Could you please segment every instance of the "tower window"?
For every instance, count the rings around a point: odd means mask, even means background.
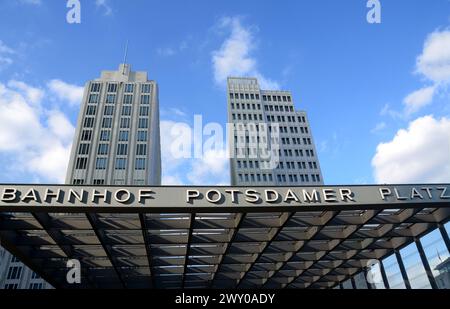
[[[138,144],[136,148],[136,155],[146,155],[147,145],[145,144]]]
[[[142,95],[141,98],[141,104],[149,104],[150,102],[150,96],[148,95]]]
[[[118,144],[117,151],[117,155],[127,155],[128,153],[128,144]]]
[[[92,136],[92,131],[90,130],[83,130],[81,136],[81,141],[90,141]]]
[[[22,271],[22,267],[20,266],[14,266],[9,268],[7,278],[9,280],[19,279],[21,275]]]
[[[142,116],[148,116],[149,114],[149,107],[147,106],[141,106],[140,108],[139,115]]]
[[[86,111],[86,115],[95,115],[96,113],[96,106],[88,106]]]
[[[87,163],[87,158],[78,158],[76,164],[76,169],[86,169]]]
[[[139,121],[138,128],[148,128],[148,119],[143,118],[139,118]]]
[[[111,128],[112,126],[112,118],[108,117],[109,118],[103,118],[102,125],[103,128]]]
[[[124,95],[123,102],[123,104],[132,104],[133,96],[131,95]]]
[[[147,141],[147,131],[144,131],[140,130],[139,132],[138,130],[137,137],[137,141]]]
[[[99,143],[98,151],[98,155],[107,155],[108,153],[109,145],[104,143],[100,144]]]
[[[109,141],[110,137],[110,131],[108,130],[102,130],[100,134],[100,141]]]
[[[92,85],[91,83],[91,87],[90,91],[93,92],[99,92],[100,90],[100,84],[98,83],[93,83]]]
[[[90,117],[86,117],[84,120],[84,127],[87,128],[92,128],[94,123],[94,118]]]
[[[121,118],[120,123],[120,128],[130,128],[130,118]]]
[[[127,105],[126,107],[125,104],[122,108],[122,116],[131,116],[131,106]]]
[[[105,170],[106,168],[107,163],[107,159],[105,158],[97,158],[96,163],[96,169],[99,170]]]
[[[113,104],[115,103],[116,95],[112,94],[108,94],[106,98],[106,104]]]
[[[132,84],[127,84],[126,83],[124,92],[127,93],[132,93],[134,90],[134,85]]]
[[[142,84],[141,88],[141,92],[144,93],[150,93],[150,84]]]
[[[88,103],[93,104],[97,104],[99,101],[99,95],[97,94],[91,94],[89,97]]]
[[[79,148],[78,154],[81,155],[85,155],[89,154],[89,150],[90,144],[85,143],[81,143],[79,147]]]
[[[105,106],[104,111],[104,115],[108,115],[109,116],[113,115],[114,111],[114,106]]]
[[[126,168],[126,159],[124,158],[117,158],[116,161],[115,169],[118,170],[125,170]]]
[[[122,130],[120,131],[119,132],[119,141],[128,141],[129,139],[129,131],[126,131]]]
[[[138,170],[145,170],[145,159],[143,158],[137,158],[136,161],[135,169]]]
[[[108,92],[112,93],[117,92],[117,84],[113,83],[109,83],[111,84],[108,84]]]

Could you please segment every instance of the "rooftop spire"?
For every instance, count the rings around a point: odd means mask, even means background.
[[[124,67],[123,65],[123,70],[122,74],[125,74],[125,69],[127,61],[128,50],[128,46],[129,42],[127,38],[125,49],[124,57],[123,61]]]

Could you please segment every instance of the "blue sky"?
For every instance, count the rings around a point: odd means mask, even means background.
[[[448,182],[450,178],[450,109],[448,87],[450,80],[450,4],[448,0],[381,1],[382,24],[369,24],[366,20],[366,0],[338,1],[205,1],[121,1],[117,0],[93,1],[81,0],[81,24],[67,24],[66,19],[66,1],[12,0],[0,2],[0,145],[0,182],[62,182],[79,105],[77,99],[85,82],[98,77],[101,70],[114,70],[122,60],[125,42],[129,40],[129,62],[134,70],[144,70],[159,83],[163,140],[170,140],[169,127],[178,120],[192,125],[194,114],[202,114],[204,122],[226,123],[226,98],[223,74],[257,75],[268,84],[293,91],[296,108],[308,111],[325,181],[329,184],[344,184],[386,182]],[[206,156],[202,159],[174,160],[163,151],[164,183],[228,184],[229,175],[226,161]],[[225,65],[214,62],[215,56],[220,58]]]

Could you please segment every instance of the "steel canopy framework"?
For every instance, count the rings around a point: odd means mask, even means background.
[[[261,201],[252,207],[248,201],[212,203],[200,198],[190,200],[186,198],[196,190],[204,197],[211,191],[236,190],[243,193],[249,189],[262,195],[265,190],[280,191],[283,197],[290,187],[255,187],[243,188],[221,187],[152,187],[151,205],[137,205],[137,200],[120,205],[113,201],[85,199],[86,208],[76,202],[70,203],[64,198],[50,199],[28,195],[29,190],[54,194],[60,190],[111,190],[128,190],[132,193],[149,188],[133,187],[120,188],[114,187],[51,186],[0,185],[0,192],[5,199],[0,202],[0,230],[1,244],[18,257],[28,266],[57,288],[331,288],[366,268],[370,260],[384,258],[450,219],[450,185],[359,186],[333,187],[337,192],[343,188],[351,191],[354,201],[325,201],[325,194],[315,203],[289,203],[281,199],[275,202]],[[69,259],[77,259],[81,262],[82,284],[74,285],[66,283],[67,263]],[[13,188],[29,199],[10,199]],[[301,187],[310,190],[327,190],[331,187]],[[415,189],[422,197],[412,196]],[[431,189],[434,195],[426,198]]]

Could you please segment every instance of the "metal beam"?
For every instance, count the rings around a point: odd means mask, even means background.
[[[33,213],[34,217],[56,244],[63,242],[63,236],[61,231],[50,228],[51,220],[49,215],[45,213]],[[73,251],[73,246],[69,245],[62,245],[58,245],[67,257],[67,261],[71,258],[80,258],[74,256]],[[95,287],[95,283],[85,271],[88,266],[84,263],[83,259],[79,259],[83,266],[81,271],[85,274],[87,278],[91,285]]]
[[[345,238],[340,241],[335,247],[330,250],[328,250],[326,254],[327,254],[343,243],[347,240],[351,238],[354,234],[358,233],[361,228],[362,227],[369,222],[379,214],[382,210],[379,210],[372,215],[371,218],[367,219],[363,224],[359,224],[355,230],[349,235]],[[341,213],[339,212],[338,212],[326,223],[330,222]],[[325,276],[326,275],[323,275],[318,278],[315,282],[311,283],[311,286]],[[319,260],[313,263],[308,269],[311,269]],[[343,260],[341,265],[347,262],[347,261],[351,259],[345,259]],[[337,269],[340,266],[336,266],[338,267],[333,268],[330,272]],[[358,249],[358,253],[356,255],[360,253],[363,249],[359,250]],[[353,276],[359,273],[358,272],[352,275]],[[344,282],[348,277],[343,280]],[[375,241],[373,239],[372,243]]]
[[[438,289],[438,287],[434,277],[430,266],[424,250],[423,247],[419,238],[415,238],[415,242],[424,268],[432,289]]]
[[[388,279],[384,266],[382,259],[380,259],[379,262],[379,266],[382,277],[383,282],[385,287],[385,289],[390,289],[390,285]]]
[[[351,283],[353,289],[357,289],[356,284],[354,277],[353,275],[350,279]]]
[[[327,223],[332,221],[340,212],[339,211],[335,211],[328,221],[320,226],[316,232],[312,237],[313,238],[317,235],[323,230]],[[302,247],[299,248],[288,260],[284,262],[283,263],[279,269],[276,272],[284,267],[287,263],[291,261],[291,260],[297,253],[301,251],[302,248],[306,245],[307,245],[307,241],[306,240]],[[303,271],[302,273],[297,276],[290,282],[286,285],[288,286],[292,283],[296,281],[302,274],[310,269],[318,261],[315,261],[312,265]],[[274,276],[276,274],[274,273],[273,275],[269,277],[265,284],[270,280],[270,278]],[[311,286],[313,283],[310,284],[310,285]],[[309,241],[312,239],[308,240]]]
[[[99,214],[103,213],[128,214],[155,213],[153,214],[164,213],[262,213],[285,212],[300,212],[323,211],[368,210],[374,210],[397,209],[400,207],[407,209],[423,209],[424,207],[435,208],[450,208],[450,203],[427,203],[425,204],[404,202],[400,205],[396,203],[351,205],[311,205],[307,206],[303,205],[279,205],[263,204],[256,206],[239,206],[233,205],[218,206],[214,205],[204,206],[161,206],[157,205],[150,207],[142,207],[138,205],[126,206],[93,206],[89,207],[73,206],[36,206],[30,205],[26,206],[17,204],[0,205],[0,212],[27,213],[39,212],[54,213],[84,213]]]
[[[269,248],[272,243],[278,236],[281,232],[285,226],[285,225],[295,214],[295,212],[291,213],[290,213],[286,220],[283,222],[274,235],[266,244],[266,245],[257,256],[256,258],[251,264],[247,271],[244,275],[238,282],[235,287],[238,287],[247,275],[251,270],[253,266],[257,263],[258,259],[264,254],[267,248]],[[280,268],[276,271],[274,271],[273,275],[269,278],[266,281],[263,285],[263,288],[265,285],[269,280]]]
[[[359,225],[357,229],[345,239],[342,240],[341,243],[350,238],[359,231],[359,230],[364,224],[363,225]],[[407,246],[413,242],[413,240],[410,241],[396,248],[398,250],[399,250]],[[390,231],[392,231],[398,226],[402,224],[404,222],[399,222],[395,224],[392,224]],[[406,219],[405,220],[409,219],[414,216],[419,212],[420,212],[420,209],[415,209],[415,211]],[[371,219],[367,220],[365,224],[371,220],[372,220],[377,217],[378,214],[382,212],[381,210],[380,210],[373,215]],[[381,264],[381,259],[383,259],[391,254],[391,253],[387,253],[381,258],[380,259],[380,266]],[[420,236],[420,237],[429,232],[430,231],[424,231]],[[348,259],[346,259],[342,262],[344,263],[351,259],[352,258]],[[358,250],[358,252],[355,256],[359,254],[362,250]],[[347,277],[342,280],[346,280],[351,277],[350,276]],[[320,280],[323,276],[321,276],[316,282]],[[373,243],[374,243],[376,239],[374,238],[372,242]],[[356,272],[358,273],[353,274],[353,276],[358,274],[360,272]],[[388,234],[389,232],[388,230],[384,235]],[[393,248],[392,253],[396,251]],[[339,266],[334,269],[334,270],[338,268],[339,268]],[[385,284],[387,281],[386,279]],[[371,245],[367,246],[368,247]]]
[[[445,244],[448,252],[450,253],[450,239],[447,231],[446,230],[445,226],[442,224],[438,224],[438,227]]]
[[[214,283],[215,278],[218,272],[224,258],[228,253],[231,247],[233,242],[234,242],[242,223],[243,222],[246,215],[246,213],[242,213],[236,226],[233,232],[233,234],[229,242],[227,243],[226,248],[220,259],[219,263],[217,264],[217,268],[213,275],[213,276],[210,283],[209,288],[212,288]]]
[[[405,285],[406,289],[411,289],[411,287],[409,279],[407,275],[406,269],[403,262],[400,252],[396,249],[394,252],[397,262],[399,266],[402,277]]]
[[[364,276],[366,283],[368,289],[376,289],[375,285],[372,284],[372,283],[367,280],[369,271],[368,267],[367,267],[363,269]]]
[[[2,247],[3,247],[22,262],[29,268],[43,279],[49,283],[55,288],[59,288],[63,286],[54,280],[55,278],[48,276],[46,272],[44,272],[42,268],[36,266],[32,259],[31,259],[26,255],[16,248],[14,244],[10,241],[3,237],[0,231],[0,243]]]
[[[89,213],[86,214],[88,220],[91,224],[94,231],[99,241],[107,255],[115,271],[118,278],[121,283],[123,288],[126,288],[126,284],[122,277],[120,272],[116,264],[113,256],[109,248],[109,245],[105,243],[104,237],[104,233],[97,228],[97,222],[98,220],[97,215]]]
[[[184,267],[183,275],[182,280],[182,287],[184,290],[185,286],[185,283],[187,275],[188,262],[189,258],[189,253],[191,245],[193,231],[193,227],[195,219],[195,213],[194,213],[190,215],[190,224],[188,234],[188,239],[186,247],[186,251]]]
[[[156,289],[156,284],[155,275],[152,269],[152,256],[150,247],[150,243],[148,229],[146,222],[145,214],[139,214],[142,232],[146,250],[148,261],[150,273],[150,278],[152,283],[152,287]]]

